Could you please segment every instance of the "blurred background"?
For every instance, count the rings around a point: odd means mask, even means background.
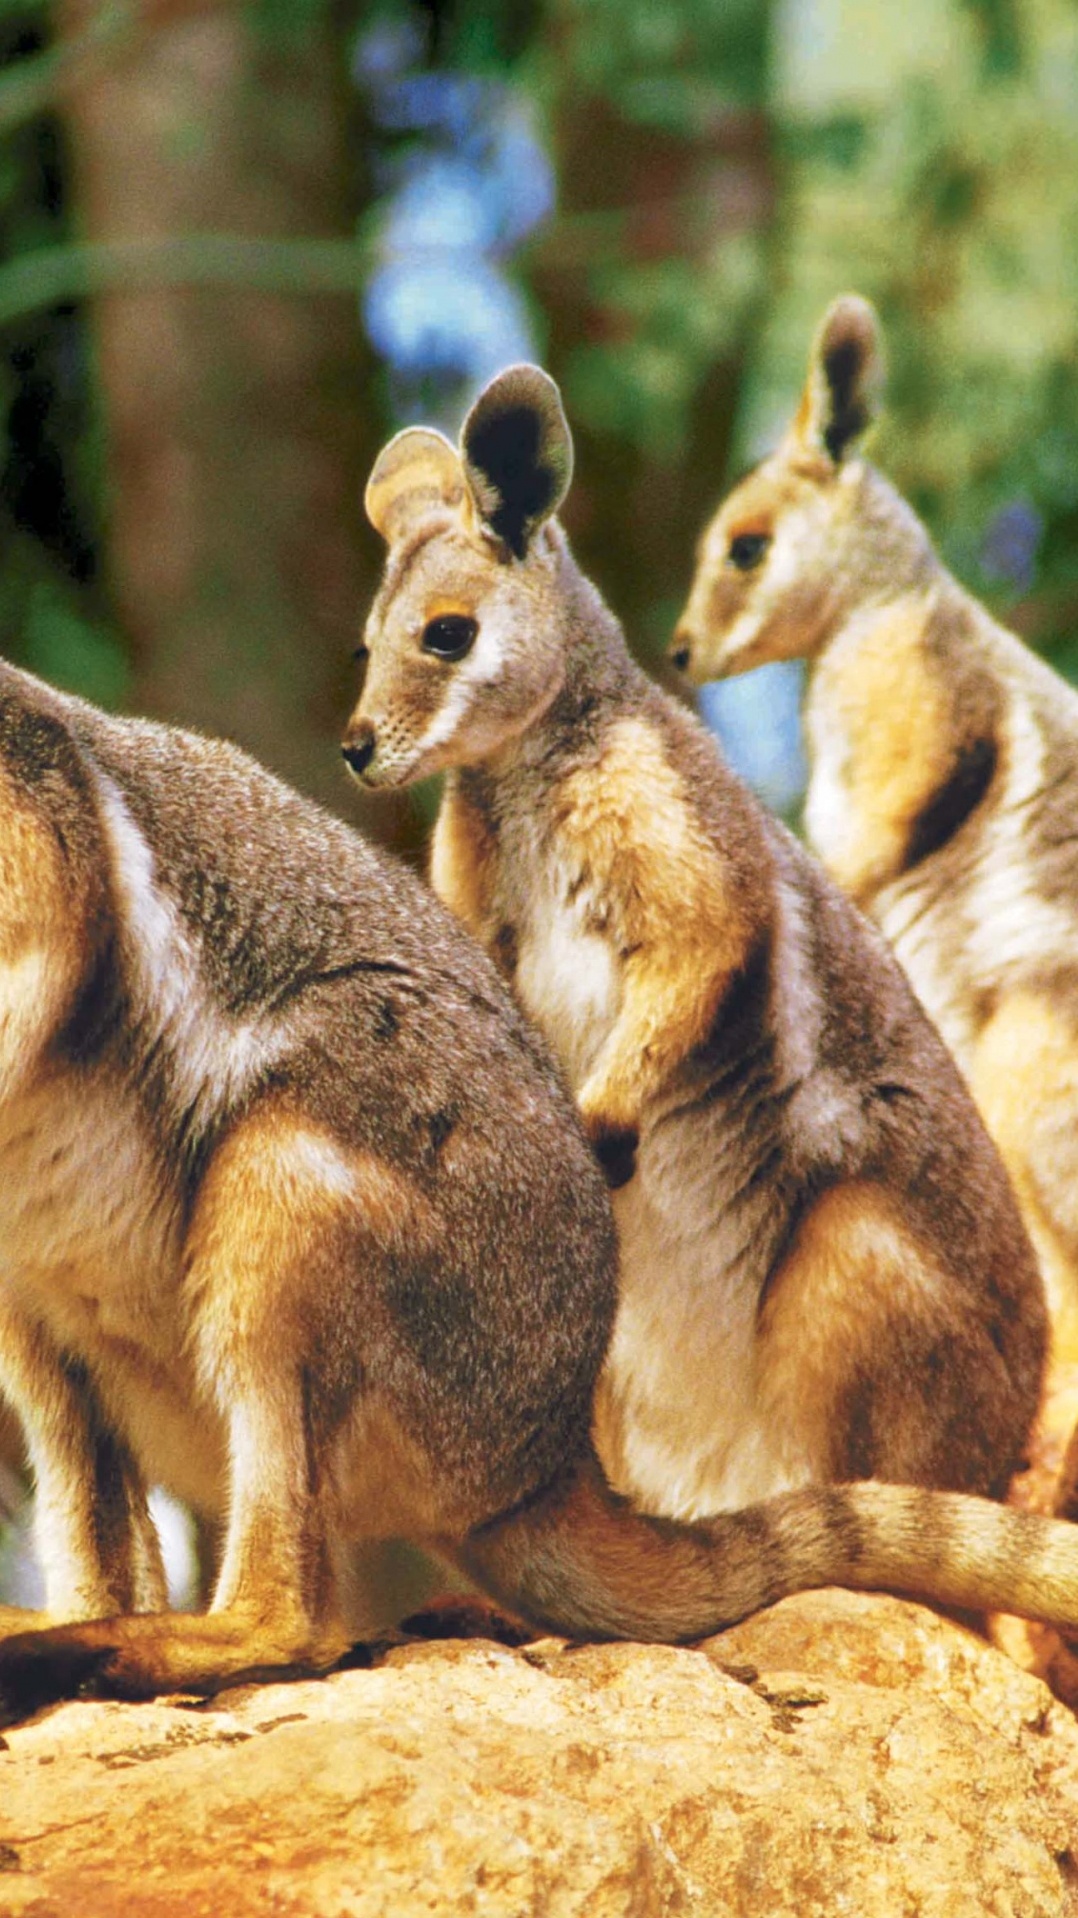
[[[96,699],[230,733],[312,793],[357,816],[336,748],[355,680],[350,659],[380,559],[359,507],[366,471],[386,435],[413,418],[455,429],[475,388],[511,357],[540,357],[562,384],[579,454],[567,519],[579,554],[619,611],[642,659],[658,656],[684,595],[697,531],[730,478],[774,442],[795,400],[814,323],[835,292],[854,287],[879,302],[890,347],[889,413],[874,450],[927,518],[949,562],[1065,670],[1078,668],[1078,10],[1070,0],[408,0],[0,0],[0,644],[12,657]],[[706,703],[732,750],[775,804],[794,807],[799,783],[795,673],[773,668]],[[429,794],[369,806],[365,822],[389,841],[413,848],[434,802]]]
[[[368,803],[346,782],[337,747],[356,681],[351,659],[381,557],[359,507],[367,470],[388,433],[417,418],[455,432],[474,389],[510,358],[538,357],[561,382],[577,446],[577,475],[565,515],[580,561],[603,586],[642,661],[657,660],[686,592],[698,530],[732,477],[774,443],[797,398],[814,324],[835,293],[854,288],[879,303],[890,347],[888,411],[873,453],[911,497],[960,577],[1068,673],[1078,677],[1078,4],[1070,0],[369,0],[0,0],[0,651],[92,699],[230,734],[296,783],[404,851],[416,853],[436,801],[431,791]],[[706,715],[770,803],[794,813],[801,785],[796,668],[774,667],[703,696]]]

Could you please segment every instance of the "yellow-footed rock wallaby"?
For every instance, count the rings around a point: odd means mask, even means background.
[[[620,1244],[620,1306],[597,1401],[595,1441],[611,1481],[648,1512],[686,1519],[838,1480],[873,1477],[1001,1494],[1021,1456],[1040,1390],[1046,1319],[1036,1266],[1002,1167],[950,1058],[880,936],[726,768],[710,736],[633,665],[616,622],[575,564],[555,515],[570,480],[571,443],[556,387],[537,367],[502,373],[472,407],[457,451],[439,433],[411,428],[386,446],[368,483],[367,512],[389,545],[385,576],[366,625],[366,680],[342,750],[366,785],[388,788],[449,769],[433,850],[435,888],[486,946],[560,1056],[614,1193]],[[987,1570],[1011,1521],[986,1505],[944,1505],[931,1492],[909,1490],[908,1586],[951,1557],[959,1511],[966,1551]],[[875,1500],[895,1494],[869,1484],[858,1492],[864,1567],[873,1556]]]
[[[680,1224],[663,1271],[673,1323],[661,1328],[659,1367],[680,1338],[685,1403],[700,1406],[692,1296],[707,1356],[744,1363],[745,1322],[758,1323],[748,1372],[706,1380],[730,1475],[788,1495],[693,1527],[641,1517],[607,1488],[588,1434],[616,1304],[615,1234],[605,1187],[555,1066],[487,959],[422,885],[229,745],[101,712],[0,665],[0,1385],[23,1422],[32,1464],[48,1614],[0,1614],[0,1715],[9,1718],[75,1686],[136,1695],[331,1663],[345,1647],[337,1584],[342,1542],[404,1534],[447,1556],[530,1620],[572,1634],[691,1639],[799,1587],[835,1582],[913,1590],[969,1606],[1008,1604],[1078,1626],[1078,1531],[956,1495],[805,1481],[874,1468],[986,1490],[1004,1483],[1036,1398],[1042,1336],[1036,1280],[993,1159],[932,1039],[845,908],[748,809],[728,867],[710,848],[730,804],[718,774],[702,811],[687,810],[672,776],[649,801],[649,826],[695,876],[716,870],[679,918],[713,967],[712,935],[737,971],[734,996],[702,984],[696,1053],[677,1066],[656,1032],[656,1094],[616,1107],[621,1134],[641,1123],[641,1169]],[[226,1523],[219,1583],[208,1615],[170,1614],[144,1487],[153,1479]],[[595,892],[580,888],[561,911],[565,965],[554,977],[571,1023],[604,951]],[[611,735],[603,696],[578,761],[588,791],[598,762],[620,793],[634,743],[666,749],[646,699],[636,729]],[[417,658],[466,708],[470,681],[446,661],[463,632],[459,582],[413,639]],[[496,663],[513,629],[506,610],[479,651],[495,714],[520,711]],[[438,557],[408,540],[375,623]],[[476,589],[494,564],[527,583],[534,570],[484,535],[471,556]],[[819,999],[839,932],[865,988]],[[756,956],[738,960],[739,916],[721,903],[742,882]],[[472,826],[463,815],[454,859],[483,892],[488,868],[464,864]],[[749,1438],[733,1466],[726,1405]],[[716,1231],[730,1252],[720,1274],[705,1256]],[[788,935],[767,919],[783,885]],[[520,826],[547,835],[545,801]],[[976,1185],[969,1200],[956,1180],[960,1154]],[[541,539],[556,569],[568,565],[549,531]],[[714,1153],[683,1151],[702,1125]],[[612,953],[608,988],[632,960]],[[521,913],[521,966],[534,922]],[[699,1258],[676,1263],[695,1233]]]
[[[811,768],[805,816],[809,839],[833,875],[883,929],[964,1072],[1010,1174],[1042,1266],[1060,1367],[1078,1361],[1078,695],[961,587],[936,556],[925,528],[884,476],[860,456],[860,443],[876,412],[883,370],[879,323],[868,301],[845,295],[830,306],[814,343],[801,405],[783,442],[725,501],[701,538],[695,580],[672,647],[673,659],[698,683],[782,657],[808,660],[805,725]]]

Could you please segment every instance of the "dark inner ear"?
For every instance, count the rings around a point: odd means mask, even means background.
[[[468,435],[467,454],[469,465],[479,471],[497,493],[497,503],[484,516],[487,524],[509,546],[517,558],[524,557],[529,529],[546,515],[558,495],[559,473],[541,460],[542,420],[535,409],[522,404],[476,422]]]
[[[824,350],[823,370],[831,401],[828,420],[823,432],[823,439],[828,453],[836,463],[840,461],[847,446],[864,432],[871,420],[864,394],[863,378],[866,355],[864,342],[848,335]]]

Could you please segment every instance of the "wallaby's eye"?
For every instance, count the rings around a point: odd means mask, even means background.
[[[425,628],[422,637],[422,649],[443,660],[454,661],[464,657],[471,648],[478,633],[478,622],[472,618],[464,615],[447,614],[432,619]]]
[[[771,534],[763,531],[737,533],[731,538],[728,551],[728,558],[731,564],[740,571],[747,572],[752,570],[761,563],[766,554],[771,542]]]

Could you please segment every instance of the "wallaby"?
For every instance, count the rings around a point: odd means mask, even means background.
[[[963,1606],[1009,1605],[1078,1626],[1078,1531],[962,1497],[879,1485],[811,1486],[695,1527],[641,1517],[607,1488],[588,1431],[616,1304],[616,1239],[605,1187],[555,1065],[486,958],[420,883],[229,745],[102,712],[0,665],[0,1380],[26,1429],[48,1613],[0,1616],[0,1714],[7,1719],[78,1686],[135,1696],[331,1664],[346,1647],[336,1587],[341,1542],[363,1535],[405,1534],[456,1562],[531,1622],[571,1634],[693,1639],[797,1588],[831,1582],[914,1590]],[[915,1161],[909,1201],[883,1165],[806,1207],[764,1305],[761,1347],[793,1357],[788,1295],[810,1315],[796,1328],[807,1392],[847,1429],[832,1458],[851,1470],[895,1466],[986,1489],[1005,1480],[1035,1400],[1041,1341],[1036,1282],[992,1158],[926,1033],[898,996],[890,1010],[898,1053],[939,1090],[931,1111],[940,1143],[918,1132],[919,1091],[888,1076],[878,1121],[851,1108],[840,1061],[806,1095],[833,1142],[859,1126],[897,1166]],[[148,1480],[227,1520],[219,1584],[207,1615],[170,1614],[144,1490]],[[770,1123],[723,1038],[702,1041],[698,1096],[730,1134],[720,1052],[740,1079],[746,1139]],[[801,877],[804,940],[830,941],[836,902]],[[867,1305],[848,1299],[842,1259],[877,1234],[879,1260],[861,1262]],[[952,1167],[952,1138],[967,1157],[977,1196],[933,1195]],[[967,1259],[943,1270],[927,1221],[948,1216]],[[765,973],[749,967],[740,990],[739,1031],[757,1018]],[[677,1092],[667,1103],[668,1149],[700,1120]],[[850,1040],[858,1059],[879,1047],[860,1000]],[[746,1192],[733,1222],[775,1235]],[[814,1030],[807,943],[800,1001],[806,1034]],[[713,1221],[705,1178],[682,1202]],[[794,1418],[788,1472],[757,1477],[800,1479]],[[773,860],[800,871],[778,840]]]
[[[965,1074],[1014,1184],[1046,1280],[1057,1358],[1078,1359],[1078,695],[964,590],[938,560],[925,528],[890,483],[858,454],[882,393],[883,361],[878,320],[867,301],[847,295],[830,306],[815,340],[801,404],[783,443],[724,501],[701,540],[694,583],[672,647],[674,661],[697,682],[742,671],[769,659],[803,657],[809,662],[804,716],[811,770],[805,816],[808,837],[832,874],[883,929]]]
[[[390,552],[367,626],[365,683],[342,750],[365,785],[390,788],[448,768],[431,861],[435,888],[487,947],[559,1054],[612,1185],[620,1244],[620,1310],[596,1402],[595,1443],[611,1483],[650,1513],[688,1521],[797,1488],[870,1476],[1002,1495],[1021,1454],[1038,1401],[1046,1329],[1040,1280],[1006,1177],[954,1065],[881,938],[726,768],[711,737],[632,663],[616,622],[576,566],[555,515],[571,478],[571,442],[556,386],[537,367],[511,367],[486,388],[465,421],[459,453],[438,433],[410,428],[382,451],[367,487],[367,512]],[[928,1496],[924,1540],[911,1539],[909,1578],[948,1548]]]

